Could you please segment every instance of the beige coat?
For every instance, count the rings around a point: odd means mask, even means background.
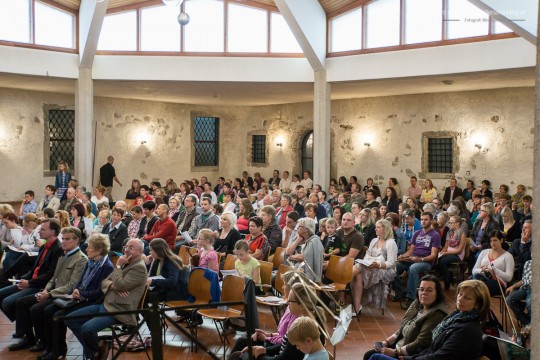
[[[147,273],[146,267],[143,260],[139,260],[128,264],[121,269],[117,268],[103,281],[101,286],[102,290],[105,294],[104,306],[108,312],[136,310],[146,287]],[[114,317],[121,322],[128,325],[136,325],[137,323],[135,315],[118,315]],[[120,297],[119,293],[129,291],[129,297]]]
[[[45,287],[52,297],[59,297],[63,295],[70,294],[73,292],[74,288],[80,280],[85,266],[88,260],[85,254],[80,250],[68,256],[61,256],[58,260],[53,277],[49,281]]]

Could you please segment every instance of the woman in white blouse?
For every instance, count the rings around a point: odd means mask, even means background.
[[[502,246],[503,242],[503,236],[501,232],[496,229],[489,234],[491,248],[482,251],[479,256],[473,269],[473,278],[484,282],[488,287],[491,296],[501,294],[499,284],[503,287],[503,292],[507,285],[513,278],[514,264],[513,256],[508,252],[504,250]]]
[[[395,264],[397,257],[398,248],[393,236],[393,232],[391,224],[386,220],[380,220],[376,222],[376,236],[371,242],[364,258],[364,264],[356,264],[353,270],[353,274],[354,278],[351,284],[354,295],[354,304],[358,316],[362,309],[362,304],[371,304],[371,306],[384,309],[388,292],[388,284],[393,280],[396,275]]]

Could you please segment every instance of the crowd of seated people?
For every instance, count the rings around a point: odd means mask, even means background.
[[[63,163],[55,185],[47,185],[42,199],[36,199],[34,190],[28,190],[17,214],[9,204],[0,205],[0,239],[4,253],[0,275],[0,308],[16,326],[14,337],[19,339],[9,350],[29,349],[42,353],[41,359],[55,359],[65,354],[65,326],[51,339],[50,319],[56,314],[115,311],[135,308],[145,286],[149,287],[147,304],[153,296],[165,301],[187,298],[186,277],[190,267],[177,256],[182,247],[196,247],[194,265],[219,273],[228,254],[237,256],[235,267],[239,274],[253,280],[256,286],[261,284],[259,261],[271,260],[278,248],[283,248],[285,262],[305,274],[307,282],[322,283],[331,255],[354,258],[351,304],[358,317],[365,305],[384,309],[389,292],[408,311],[405,320],[425,312],[431,314],[438,302],[418,292],[422,289],[436,297],[456,283],[458,291],[458,311],[461,315],[460,291],[468,294],[468,301],[483,299],[484,285],[489,295],[507,295],[509,304],[522,326],[530,324],[532,201],[523,185],[518,185],[514,195],[510,195],[508,186],[502,184],[494,194],[487,179],[478,190],[470,179],[462,191],[454,178],[444,190],[438,190],[430,179],[425,179],[422,186],[416,177],[410,177],[410,186],[402,189],[394,177],[384,189],[370,177],[363,188],[356,177],[332,179],[327,192],[313,182],[309,170],[301,176],[275,170],[267,183],[258,172],[252,178],[247,172],[232,180],[219,177],[214,187],[205,177],[177,182],[169,178],[163,188],[158,181],[146,186],[135,178],[123,201],[109,202],[102,187],[95,187],[93,196],[66,171],[67,165]],[[107,344],[98,342],[97,331],[115,322],[134,323],[131,317],[111,316],[82,321],[66,322],[82,343],[87,359],[102,354]],[[392,351],[407,358],[426,351],[437,354],[440,350],[412,333],[419,330],[424,335],[431,330],[412,328],[408,325],[370,355],[393,355]],[[451,268],[454,263],[468,263],[468,275],[475,280],[474,285],[459,285]],[[82,300],[70,311],[58,308],[53,301],[61,293]],[[58,277],[58,264],[75,255],[80,259],[76,267]],[[423,277],[433,271],[441,276],[444,288],[432,277]],[[345,306],[347,299],[340,293],[337,310]],[[260,333],[256,340],[266,340],[266,333]],[[406,346],[413,340],[422,346]],[[459,320],[446,320],[449,327]],[[112,259],[118,268],[110,267]]]

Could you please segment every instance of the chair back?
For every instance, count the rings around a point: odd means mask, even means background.
[[[466,242],[465,247],[464,258],[462,259],[467,259],[469,257],[470,251],[470,244],[471,240],[470,238],[466,238]]]
[[[326,273],[326,277],[336,283],[345,285],[352,281],[353,277],[352,273],[354,264],[354,259],[347,257],[342,257],[334,255],[331,255],[329,261]]]
[[[265,285],[271,285],[272,272],[273,268],[273,264],[270,262],[259,260],[260,266],[260,284]]]
[[[178,256],[179,256],[185,266],[189,266],[191,263],[191,257],[197,253],[197,249],[195,248],[188,247],[184,245],[183,244],[180,248]]]
[[[223,282],[222,291],[221,301],[244,301],[244,293],[245,281],[244,277],[230,275],[225,278]],[[234,305],[229,307],[238,311],[242,311],[245,307],[242,305]]]
[[[144,307],[145,302],[144,301],[146,297],[148,290],[149,286],[147,285],[145,285],[145,288],[143,292],[137,308],[139,310],[143,309]]]
[[[110,254],[109,256],[114,268],[116,268],[117,262],[119,258],[119,256],[115,253],[111,252],[108,254]]]
[[[230,254],[228,254],[225,260],[222,271],[223,270],[234,270],[235,268],[235,263],[237,259],[236,255]]]
[[[284,264],[284,259],[285,251],[286,249],[282,247],[277,247],[272,260],[273,266],[274,269],[278,269],[280,265]]]
[[[283,264],[281,264],[278,269],[275,280],[274,287],[274,291],[275,289],[278,293],[283,294],[283,288],[284,282],[282,278],[282,275],[287,272],[294,269],[293,268],[293,267]]]
[[[124,202],[126,203],[127,207],[128,211],[129,210],[136,204],[136,200],[132,199],[125,199]]]
[[[210,288],[211,284],[209,279],[205,278],[205,269],[200,268],[196,268],[191,271],[188,283],[188,293],[194,297],[197,301],[202,302],[211,302],[211,295]]]

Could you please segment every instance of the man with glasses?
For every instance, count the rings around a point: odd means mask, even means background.
[[[124,254],[118,259],[116,268],[102,283],[101,289],[105,295],[102,303],[88,306],[69,314],[73,316],[88,315],[88,318],[70,320],[66,318],[66,324],[73,332],[82,345],[85,359],[91,359],[96,356],[100,359],[105,357],[109,349],[106,340],[99,345],[98,332],[117,323],[123,323],[127,325],[135,326],[137,322],[135,315],[123,315],[92,317],[92,314],[122,311],[136,310],[145,290],[147,277],[146,267],[141,257],[145,246],[140,239],[130,239],[124,247]]]
[[[195,217],[199,215],[197,210],[198,200],[197,196],[193,194],[190,194],[185,197],[184,202],[184,210],[180,212],[178,218],[176,222],[176,228],[177,230],[175,242],[174,252],[177,253],[182,245],[186,245],[187,241],[184,239],[182,234],[190,229],[193,221]]]
[[[397,257],[396,270],[397,275],[392,284],[395,294],[393,301],[398,301],[407,300],[405,308],[407,309],[414,300],[419,283],[421,273],[425,274],[430,271],[432,266],[437,258],[439,249],[441,246],[441,241],[439,233],[432,228],[433,215],[428,212],[424,212],[421,216],[421,223],[422,229],[415,232],[411,240],[409,248],[404,254]],[[408,271],[408,275],[407,292],[403,290],[402,280],[400,276],[404,271]]]
[[[61,245],[58,238],[61,228],[59,223],[55,220],[51,219],[45,219],[41,225],[40,234],[40,239],[45,240],[45,244],[40,248],[33,267],[29,272],[21,277],[21,280],[13,285],[6,287],[0,290],[0,308],[12,323],[16,318],[16,303],[18,299],[28,295],[32,295],[37,293],[44,288],[53,275],[59,258],[63,253]],[[14,337],[19,338],[25,335],[15,333]],[[31,342],[27,342],[26,347],[34,345]]]
[[[52,324],[45,324],[43,311],[46,307],[52,304],[55,298],[61,297],[72,293],[75,285],[79,282],[86,264],[88,260],[79,247],[81,239],[81,232],[78,228],[72,227],[67,227],[62,230],[62,235],[61,248],[64,254],[58,260],[54,274],[42,291],[19,298],[16,303],[16,334],[23,336],[17,343],[8,346],[10,351],[14,351],[24,349],[30,347],[30,352],[39,352],[45,350],[45,345],[44,340],[46,331],[52,331]]]

